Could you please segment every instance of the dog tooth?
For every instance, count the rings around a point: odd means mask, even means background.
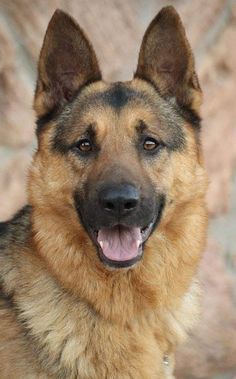
[[[103,241],[100,241],[99,243],[101,247],[102,249],[104,245]]]
[[[106,249],[109,245],[108,241],[106,240],[104,241],[103,242],[103,249]]]

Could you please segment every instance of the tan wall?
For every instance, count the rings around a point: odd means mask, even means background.
[[[0,0],[0,220],[5,220],[26,202],[25,186],[28,166],[36,143],[34,135],[34,115],[32,109],[32,102],[36,73],[37,58],[47,24],[55,8],[59,7],[72,14],[86,31],[94,45],[106,80],[121,80],[131,78],[136,65],[138,51],[143,33],[149,22],[163,5],[173,4],[181,14],[191,43],[195,52],[198,71],[204,94],[202,137],[210,181],[208,204],[212,217],[209,233],[209,243],[201,268],[201,278],[205,289],[203,317],[199,327],[189,345],[183,349],[178,358],[178,370],[181,379],[200,378],[236,378],[236,308],[232,300],[236,298],[235,284],[236,272],[236,38],[236,2],[232,0],[179,0],[173,1],[145,0],[63,0]]]

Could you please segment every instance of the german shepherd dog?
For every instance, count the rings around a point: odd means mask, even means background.
[[[193,56],[180,19],[173,7],[166,7],[159,12],[146,31],[141,46],[137,68],[133,81],[109,83],[103,81],[94,50],[83,32],[73,18],[58,9],[49,23],[40,56],[34,106],[37,116],[37,130],[38,146],[29,174],[28,187],[28,204],[11,221],[1,224],[0,239],[0,277],[1,289],[0,312],[0,379],[50,378],[71,379],[173,379],[174,351],[191,327],[198,313],[198,299],[197,268],[205,242],[207,219],[204,197],[207,185],[200,144],[200,117],[201,91],[195,71]]]

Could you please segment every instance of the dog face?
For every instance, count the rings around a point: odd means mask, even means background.
[[[178,15],[172,7],[167,7],[160,12],[150,25],[144,37],[140,52],[138,66],[133,80],[125,83],[120,82],[109,84],[103,81],[94,51],[84,34],[73,19],[61,11],[56,11],[48,27],[39,61],[39,74],[35,97],[35,108],[38,118],[38,127],[37,131],[39,146],[31,172],[34,187],[31,192],[32,203],[42,207],[46,206],[49,212],[55,211],[71,228],[83,230],[83,242],[93,245],[92,254],[96,254],[104,265],[117,268],[133,266],[140,260],[145,252],[145,245],[159,229],[161,224],[168,224],[179,207],[202,190],[201,175],[203,178],[200,151],[198,140],[199,124],[198,108],[200,104],[201,92],[194,69],[193,57]]]

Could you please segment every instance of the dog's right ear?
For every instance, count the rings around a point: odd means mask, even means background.
[[[74,97],[78,90],[85,85],[95,81],[101,80],[101,74],[95,53],[90,43],[75,20],[61,10],[56,10],[49,23],[44,40],[40,55],[38,67],[38,78],[35,95],[34,104],[34,108],[38,117],[42,117],[57,109],[59,109]]]

